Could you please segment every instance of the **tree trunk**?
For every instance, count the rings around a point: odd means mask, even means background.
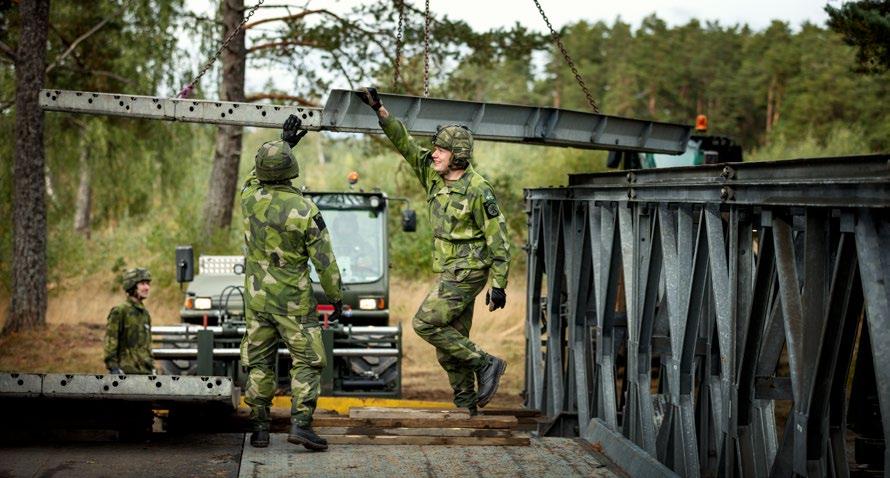
[[[81,149],[79,159],[79,183],[77,193],[74,223],[75,231],[89,238],[91,231],[91,200],[92,196],[91,183],[91,170],[89,162],[90,154],[90,145],[86,138],[86,129],[84,128],[82,132]]]
[[[47,302],[46,277],[46,217],[43,132],[43,115],[38,103],[39,92],[43,85],[46,60],[48,23],[50,0],[23,0],[20,4],[20,14],[22,21],[15,71],[16,77],[16,133],[13,172],[13,239],[11,304],[6,322],[3,329],[4,333],[32,328],[45,325]]]
[[[204,209],[205,231],[209,236],[220,229],[227,229],[231,223],[234,200],[237,184],[242,143],[242,127],[222,125],[217,130],[214,158],[207,198]],[[226,101],[245,102],[245,76],[246,60],[245,35],[242,29],[231,41],[228,46],[222,53],[222,80],[220,99]],[[223,0],[223,21],[226,26],[225,38],[242,22],[244,13],[244,0]]]

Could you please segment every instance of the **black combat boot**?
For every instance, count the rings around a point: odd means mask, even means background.
[[[496,393],[499,384],[499,380],[506,370],[507,362],[494,356],[489,356],[485,364],[476,371],[478,386],[478,399],[477,406],[480,408],[486,406]]]
[[[251,433],[250,442],[251,446],[258,448],[264,448],[269,446],[270,442],[270,435],[268,430],[258,430]]]
[[[328,447],[328,441],[314,433],[310,426],[301,426],[297,424],[292,424],[287,440],[291,443],[303,445],[307,449],[314,451],[326,451]]]

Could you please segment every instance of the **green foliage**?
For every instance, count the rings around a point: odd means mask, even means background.
[[[846,2],[838,8],[826,4],[825,9],[830,18],[828,24],[833,30],[843,35],[846,44],[857,47],[857,60],[865,71],[884,72],[890,68],[890,3],[886,0],[863,0]]]

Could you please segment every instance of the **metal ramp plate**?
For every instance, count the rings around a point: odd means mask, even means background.
[[[0,396],[21,397],[35,397],[41,395],[42,383],[41,376],[37,374],[21,373],[0,373]]]
[[[43,395],[47,397],[74,398],[93,398],[97,399],[110,398],[133,400],[218,401],[231,401],[233,389],[231,379],[225,377],[154,375],[94,375],[48,374],[44,376]]]
[[[632,151],[677,154],[684,153],[692,126],[619,117],[553,108],[450,100],[387,94],[380,94],[381,100],[390,113],[403,121],[413,135],[433,135],[440,125],[459,123],[468,126],[476,139],[504,142],[514,142],[589,149],[628,150]],[[321,129],[348,132],[380,132],[380,127],[375,113],[357,97],[354,91],[333,89],[330,93],[322,114]]]
[[[45,398],[80,399],[105,399],[139,401],[214,402],[226,403],[236,405],[239,398],[239,392],[229,377],[210,376],[140,375],[39,374],[19,373],[1,373],[0,378],[0,398],[40,397]]]

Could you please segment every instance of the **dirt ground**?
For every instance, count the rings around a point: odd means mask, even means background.
[[[110,290],[105,280],[87,280],[77,288],[51,294],[47,315],[47,328],[0,337],[0,371],[98,373],[104,372],[102,352],[106,316],[111,307],[123,300],[123,296]],[[509,365],[496,397],[492,402],[493,406],[511,407],[520,405],[524,365],[525,284],[514,280],[508,289],[508,304],[504,310],[489,313],[484,303],[484,293],[477,300],[471,338],[485,350],[506,359]],[[403,398],[450,401],[451,392],[446,375],[437,363],[434,349],[415,334],[411,326],[411,318],[432,286],[432,282],[393,280],[391,296],[391,323],[401,322],[403,329]],[[180,305],[178,290],[154,291],[147,303],[154,325],[177,324]],[[9,299],[0,296],[0,320],[5,320]]]

